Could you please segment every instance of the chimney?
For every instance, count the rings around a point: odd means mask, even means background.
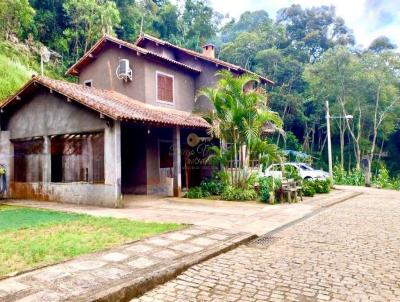
[[[207,44],[202,47],[203,49],[203,55],[210,58],[214,59],[215,57],[215,45],[211,44]]]

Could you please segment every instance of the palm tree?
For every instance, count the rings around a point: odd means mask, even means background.
[[[263,136],[263,128],[268,123],[272,123],[277,128],[282,128],[282,121],[278,115],[270,110],[267,104],[267,97],[266,93],[263,89],[245,90],[250,84],[259,82],[257,78],[247,74],[235,77],[231,72],[224,70],[217,73],[219,80],[216,87],[208,87],[200,90],[197,96],[204,96],[208,98],[214,106],[214,110],[205,117],[210,122],[209,135],[210,135],[220,140],[220,150],[213,155],[214,159],[217,157],[220,158],[221,162],[226,164],[226,157],[230,155],[232,164],[227,167],[223,164],[222,169],[225,171],[230,170],[230,179],[231,185],[238,186],[244,186],[246,181],[250,174],[249,169],[251,159],[264,159],[277,157],[277,149],[275,145],[269,143]],[[230,150],[226,145],[231,144]]]

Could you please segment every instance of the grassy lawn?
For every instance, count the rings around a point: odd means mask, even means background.
[[[101,218],[85,215],[19,207],[0,205],[0,277],[9,273],[28,269],[47,264],[54,263],[84,254],[97,251],[122,244],[122,243],[164,232],[182,228],[182,225],[137,222],[126,219],[106,218]]]

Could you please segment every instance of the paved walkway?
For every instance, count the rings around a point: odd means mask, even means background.
[[[270,301],[274,302],[285,301],[400,301],[400,192],[358,188],[365,194],[326,209],[318,214],[269,237],[260,238],[255,243],[240,247],[234,250],[192,267],[172,281],[158,287],[134,301]]]
[[[35,207],[88,214],[98,216],[107,216],[145,221],[172,222],[199,225],[240,231],[260,235],[264,234],[285,224],[305,216],[322,207],[350,197],[355,194],[349,187],[345,190],[336,190],[329,194],[317,196],[313,198],[305,198],[304,202],[293,204],[286,204],[267,205],[259,203],[252,203],[217,201],[193,200],[178,198],[159,198],[152,196],[147,198],[143,197],[127,199],[125,208],[121,209],[114,209],[49,202],[27,201],[28,200],[14,201],[10,204],[17,204]]]
[[[5,302],[15,301],[26,302],[89,301],[96,301],[100,298],[104,301],[118,301],[133,297],[156,285],[174,277],[187,268],[202,261],[234,247],[253,238],[251,234],[202,226],[196,226],[179,231],[167,233],[109,250],[80,257],[73,260],[40,269],[0,281],[0,301]]]

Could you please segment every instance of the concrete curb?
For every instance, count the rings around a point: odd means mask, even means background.
[[[350,199],[354,198],[363,194],[362,192],[352,192],[347,196],[345,196],[341,198],[338,198],[338,200],[328,204],[324,205],[322,205],[322,208],[325,208],[333,206],[339,203],[341,203]]]
[[[202,252],[196,253],[176,260],[167,266],[161,265],[154,270],[148,272],[139,277],[125,282],[104,290],[98,291],[94,293],[79,297],[75,297],[64,301],[85,302],[95,302],[128,301],[136,297],[141,295],[159,285],[171,280],[192,266],[224,253],[253,240],[258,237],[255,235],[242,233],[242,234],[211,248],[207,249]]]
[[[292,221],[277,228],[272,230],[261,236],[258,238],[266,237],[270,237],[294,225],[314,216],[327,209],[335,205],[346,201],[361,195],[363,195],[363,193],[359,192],[348,192],[352,194],[350,194],[346,196],[344,196],[330,203],[323,205],[322,205],[318,208],[310,213],[302,217]]]

